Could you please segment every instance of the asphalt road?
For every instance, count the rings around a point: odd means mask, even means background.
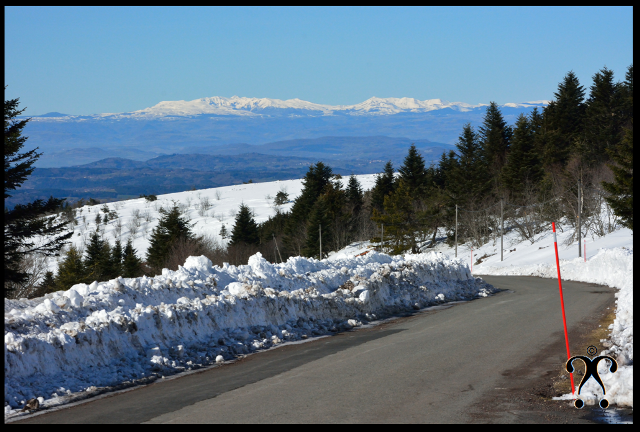
[[[505,291],[490,297],[423,312],[376,326],[263,352],[234,363],[175,379],[159,381],[148,386],[26,419],[20,422],[51,423],[348,423],[410,422],[431,423],[539,421],[546,413],[537,411],[523,414],[512,407],[500,411],[498,400],[508,398],[509,389],[526,388],[552,371],[561,371],[566,358],[557,280],[530,277],[486,276],[484,280]],[[614,303],[614,290],[596,285],[564,281],[563,288],[570,339]],[[587,347],[571,345],[572,354],[582,353]],[[579,418],[568,410],[563,421]]]

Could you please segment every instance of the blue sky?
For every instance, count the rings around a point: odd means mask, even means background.
[[[219,8],[5,7],[5,99],[18,97],[26,115],[38,115],[53,111],[74,114],[132,111],[149,107],[163,100],[189,100],[212,96],[241,96],[286,99],[295,98],[331,105],[359,103],[371,97],[413,97],[421,100],[437,98],[471,103],[506,102],[552,99],[558,83],[569,70],[573,70],[587,89],[591,84],[591,77],[605,65],[621,80],[633,59],[633,23],[631,7],[515,8]]]

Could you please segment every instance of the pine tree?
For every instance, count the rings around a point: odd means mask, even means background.
[[[631,126],[627,131],[621,143],[614,149],[610,150],[610,157],[617,165],[609,165],[614,174],[614,183],[603,182],[602,185],[613,196],[605,198],[616,215],[622,219],[622,224],[633,231],[633,130]]]
[[[160,209],[162,216],[158,224],[152,232],[150,240],[150,245],[147,251],[147,263],[155,271],[160,271],[165,263],[174,244],[178,239],[192,240],[193,236],[191,230],[191,226],[182,216],[176,202],[170,210]]]
[[[478,136],[473,129],[470,124],[466,124],[456,146],[457,150],[457,161],[455,169],[452,173],[451,180],[448,185],[448,189],[455,198],[455,203],[464,206],[468,201],[482,198],[489,192],[491,185],[491,178],[482,151]]]
[[[138,277],[142,275],[142,264],[141,260],[137,256],[137,252],[133,247],[131,238],[129,238],[125,247],[124,252],[122,267],[123,269],[122,276],[126,278],[131,278]]]
[[[364,204],[364,196],[363,191],[361,185],[355,176],[356,175],[351,175],[349,179],[348,185],[346,191],[346,200],[349,207],[353,215],[356,216],[359,214]]]
[[[86,253],[86,258],[84,262],[84,266],[86,273],[86,282],[101,281],[109,277],[109,273],[111,256],[109,243],[100,238],[100,237],[97,231],[92,234]]]
[[[531,122],[524,114],[520,114],[516,122],[514,133],[512,139],[511,150],[501,174],[503,184],[513,195],[517,199],[521,198],[527,187],[531,188],[538,184],[542,177],[543,173],[539,156],[534,143],[534,136]]]
[[[55,278],[55,285],[58,290],[67,290],[72,286],[79,283],[83,283],[86,279],[84,266],[80,252],[72,245],[67,252],[64,260],[60,263],[57,274]]]
[[[589,165],[595,165],[609,160],[609,150],[617,147],[623,135],[622,128],[624,120],[623,115],[623,97],[622,86],[614,82],[613,72],[605,67],[599,72],[594,75],[589,97],[587,101],[587,107],[583,127],[584,135],[578,148],[584,161]]]
[[[398,170],[399,174],[399,179],[403,180],[409,189],[411,195],[415,198],[424,196],[427,186],[427,176],[424,158],[420,154],[414,144],[412,144],[409,149],[408,154],[405,158],[402,165]]]
[[[115,243],[115,244],[111,251],[111,258],[109,262],[108,273],[108,278],[111,279],[119,277],[123,274],[123,264],[124,252],[119,238]]]
[[[391,254],[398,254],[410,250],[417,253],[416,233],[420,228],[420,216],[415,207],[413,198],[409,187],[404,180],[399,179],[397,187],[395,191],[385,197],[384,214],[374,208],[372,220],[379,224],[384,224],[384,239],[385,245],[391,245]],[[372,239],[373,242],[378,239]]]
[[[301,253],[302,248],[306,242],[306,227],[310,213],[316,201],[330,182],[333,175],[332,169],[319,161],[316,165],[311,165],[303,181],[303,188],[301,193],[294,201],[287,223],[285,230],[285,235],[283,240],[286,253],[293,255]]]
[[[46,202],[39,199],[25,205],[17,205],[11,210],[5,208],[4,217],[4,262],[5,298],[8,293],[7,283],[14,284],[21,284],[27,280],[28,274],[19,270],[24,256],[35,253],[51,256],[57,256],[60,250],[74,232],[62,233],[66,230],[67,222],[51,223],[47,226],[49,220],[44,215],[59,209],[64,200],[51,197]],[[4,101],[4,165],[5,173],[4,194],[5,200],[11,196],[9,191],[18,189],[35,168],[31,165],[42,155],[36,152],[38,148],[19,154],[27,138],[21,134],[29,119],[19,120],[15,118],[26,109],[18,110],[19,99]],[[34,238],[49,239],[42,243],[35,243]]]
[[[234,226],[232,230],[230,244],[231,246],[238,245],[242,243],[249,245],[256,245],[260,243],[258,227],[254,219],[251,211],[249,207],[242,203],[236,216]]]
[[[225,225],[223,224],[219,233],[222,239],[226,239],[228,236],[229,235],[227,229]]]
[[[394,170],[391,161],[388,161],[385,165],[383,172],[376,176],[375,184],[372,190],[372,207],[380,212],[382,212],[384,208],[384,198],[395,190]]]
[[[495,180],[506,162],[506,158],[511,142],[512,130],[507,124],[502,115],[498,106],[495,102],[490,102],[485,115],[482,126],[479,129],[479,135],[484,158],[488,167]]]
[[[47,271],[43,279],[37,287],[37,296],[42,296],[47,293],[55,292],[57,290],[54,277],[52,271]]]
[[[586,106],[584,102],[585,92],[574,72],[570,71],[565,76],[562,82],[558,84],[558,89],[554,94],[555,98],[554,103],[545,109],[544,115],[548,131],[547,132],[544,157],[548,165],[558,164],[564,168],[572,153],[575,152],[576,142],[582,131]]]
[[[326,196],[321,196],[316,202],[309,215],[308,227],[307,231],[308,233],[305,246],[302,252],[305,257],[319,257],[320,249],[320,226],[322,230],[323,250],[323,257],[318,258],[321,260],[329,249],[329,243],[327,239],[331,238],[331,219],[328,213],[329,201]]]

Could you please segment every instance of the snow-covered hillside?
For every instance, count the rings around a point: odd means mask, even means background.
[[[219,234],[223,224],[230,234],[241,202],[245,204],[254,212],[254,217],[257,223],[263,222],[275,214],[274,197],[281,190],[287,192],[290,202],[280,207],[280,211],[288,211],[292,207],[294,199],[301,193],[303,186],[302,179],[260,183],[253,183],[169,194],[159,195],[157,200],[152,202],[142,198],[91,206],[87,205],[77,209],[72,243],[82,250],[92,234],[97,228],[113,247],[116,239],[120,239],[124,245],[128,238],[132,238],[139,257],[144,258],[149,245],[150,235],[162,216],[159,212],[160,208],[168,209],[172,207],[174,202],[183,208],[183,213],[193,226],[192,232],[197,236],[210,235],[222,243],[226,243]],[[104,216],[103,208],[105,204],[109,211],[117,214],[117,219],[110,220],[107,224],[96,224],[96,215]],[[375,183],[375,174],[356,176],[364,190],[371,189]],[[50,270],[57,272],[57,261],[53,258],[49,262]],[[349,178],[343,178],[342,182],[345,188]]]

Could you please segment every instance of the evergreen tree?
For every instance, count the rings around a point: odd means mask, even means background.
[[[129,238],[125,247],[124,252],[122,267],[123,269],[122,276],[126,278],[131,278],[138,277],[142,275],[142,264],[141,260],[137,257],[137,253],[132,244],[132,240],[133,239]]]
[[[57,290],[54,277],[52,271],[47,271],[42,281],[37,287],[37,296],[42,296],[45,294],[54,292]]]
[[[574,72],[570,71],[565,76],[563,80],[558,86],[558,90],[554,93],[555,99],[553,105],[548,106],[544,113],[548,129],[545,146],[545,159],[548,165],[557,164],[564,167],[570,157],[571,153],[575,151],[575,141],[579,138],[583,126],[586,107],[584,101],[585,92]]]
[[[361,185],[355,176],[356,175],[351,175],[349,179],[348,185],[346,191],[346,199],[347,203],[353,215],[356,216],[359,214],[364,204],[364,194]]]
[[[110,276],[109,271],[110,270],[111,258],[110,247],[107,241],[102,240],[96,230],[91,236],[89,245],[87,246],[86,257],[84,262],[84,266],[86,273],[86,282],[88,283],[94,281],[102,281]]]
[[[229,235],[225,225],[223,224],[219,233],[222,239],[226,239],[228,236]]]
[[[147,252],[147,262],[154,271],[159,271],[169,257],[169,254],[175,242],[180,239],[192,240],[193,236],[191,230],[191,226],[182,216],[176,202],[169,211],[161,208],[159,212],[163,215],[158,224],[152,232],[150,240],[150,245]]]
[[[291,254],[303,253],[301,250],[306,242],[306,227],[310,213],[316,201],[330,182],[333,175],[332,169],[321,162],[310,166],[308,171],[303,180],[303,188],[301,193],[295,200],[290,213],[285,230],[284,243],[285,251]]]
[[[525,191],[525,187],[532,187],[538,184],[542,177],[543,173],[540,159],[534,144],[534,137],[532,123],[524,114],[520,114],[517,120],[516,125],[512,139],[511,150],[507,158],[507,162],[502,171],[502,181],[504,185],[516,198],[520,198]]]
[[[469,123],[463,127],[463,132],[456,145],[457,151],[457,163],[448,188],[452,196],[456,198],[455,203],[464,206],[470,200],[476,200],[486,196],[490,189],[491,185],[491,178],[482,151],[478,136]]]
[[[64,260],[60,263],[57,274],[55,278],[55,285],[58,290],[67,290],[72,286],[79,283],[83,283],[86,279],[84,266],[82,261],[82,257],[79,251],[72,245],[67,252]]]
[[[388,161],[385,165],[383,172],[376,176],[375,184],[372,190],[372,207],[382,212],[384,208],[384,198],[395,190],[394,170],[391,161]]]
[[[613,72],[605,67],[599,72],[594,75],[590,95],[587,101],[585,120],[583,125],[584,135],[578,148],[584,162],[591,165],[609,161],[609,154],[607,150],[611,150],[617,147],[623,135],[622,128],[624,120],[623,115],[623,97],[622,86],[613,81]]]
[[[633,128],[627,130],[621,143],[614,149],[610,150],[610,157],[617,164],[613,165],[609,165],[614,174],[614,183],[603,182],[602,185],[613,196],[605,198],[616,215],[622,219],[622,224],[633,231]]]
[[[51,223],[47,226],[49,220],[43,216],[59,208],[64,200],[51,197],[46,202],[39,199],[25,205],[16,205],[11,211],[5,207],[4,218],[4,279],[6,283],[18,284],[23,283],[27,280],[28,274],[20,270],[23,257],[29,254],[37,253],[49,256],[57,256],[61,248],[74,232],[63,233],[66,229],[67,222]],[[9,191],[18,189],[27,178],[34,170],[33,164],[42,154],[37,152],[38,148],[19,154],[27,138],[21,134],[29,119],[19,120],[15,118],[26,109],[18,110],[19,99],[4,101],[4,167],[5,171],[4,194],[5,200],[11,196]],[[34,238],[49,239],[42,243],[35,243]],[[5,284],[5,298],[7,295],[7,285]]]
[[[318,257],[320,252],[320,225],[322,228],[323,250],[323,256],[324,256],[329,249],[329,242],[326,240],[331,237],[331,233],[330,229],[331,225],[331,220],[327,210],[330,205],[326,196],[321,196],[316,202],[310,213],[307,232],[308,233],[305,246],[302,252],[305,257]]]
[[[425,194],[427,186],[427,176],[424,158],[420,154],[414,144],[412,144],[409,149],[408,154],[405,158],[402,165],[398,170],[400,179],[404,181],[414,199],[421,197]]]
[[[242,243],[256,245],[260,243],[258,227],[248,206],[242,203],[236,216],[234,226],[232,230],[230,245],[238,245]]]
[[[483,157],[488,168],[494,179],[497,179],[497,176],[506,162],[506,158],[511,142],[512,131],[503,118],[502,114],[498,106],[495,102],[491,102],[487,109],[482,125],[479,129],[480,140],[483,153]]]
[[[111,255],[108,270],[108,278],[111,279],[119,277],[123,274],[123,264],[124,252],[119,238],[115,243],[114,247],[111,251]]]
[[[633,110],[633,65],[630,65],[627,70],[625,77],[625,81],[620,85],[622,104],[622,119],[623,117],[622,125],[625,131],[632,128]]]
[[[414,253],[418,251],[416,237],[417,232],[421,227],[421,216],[415,208],[413,199],[410,188],[404,180],[399,179],[397,187],[395,191],[385,197],[384,214],[374,208],[372,220],[379,224],[384,224],[384,245],[391,245],[391,254],[398,254],[410,250]],[[377,238],[371,241],[377,241]]]

